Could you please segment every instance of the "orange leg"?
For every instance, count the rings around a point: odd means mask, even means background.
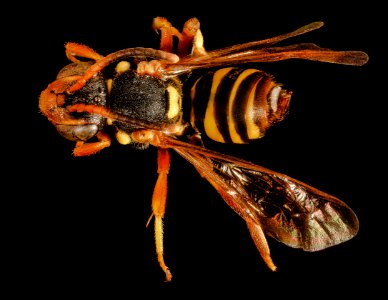
[[[181,33],[174,27],[171,24],[168,20],[162,17],[156,17],[153,21],[152,28],[156,31],[160,31],[161,38],[160,45],[160,50],[162,50],[168,52],[172,52],[173,50],[173,36],[177,36],[179,40],[181,37]]]
[[[93,143],[77,142],[76,145],[75,149],[73,151],[73,155],[78,157],[81,156],[85,156],[94,154],[105,148],[110,146],[111,142],[109,135],[103,132],[99,132],[97,135],[98,141]]]
[[[70,42],[65,45],[66,53],[66,55],[69,60],[73,62],[79,62],[81,61],[76,58],[76,56],[85,58],[89,58],[94,60],[97,61],[103,58],[103,56],[99,54],[89,47],[84,45]]]
[[[246,219],[247,225],[252,238],[260,254],[267,265],[272,271],[276,271],[277,268],[273,262],[270,255],[270,251],[266,238],[262,229],[260,225],[250,220]]]
[[[160,69],[161,71],[162,66],[161,62],[158,60],[153,60],[149,61],[142,61],[138,63],[137,68],[137,73],[140,75],[149,75],[153,76],[158,77],[158,74],[160,74]]]
[[[206,158],[196,154],[194,152],[189,154],[176,147],[175,150],[176,151],[189,161],[192,161],[194,166],[202,177],[204,177],[217,191],[228,205],[239,215],[245,220],[249,231],[254,242],[260,254],[267,265],[273,272],[277,269],[271,258],[270,251],[265,235],[262,228],[258,222],[251,217],[252,212],[249,211],[246,206],[240,204],[241,199],[235,197],[235,193],[228,193],[229,190],[223,177],[214,176],[213,165],[207,162]],[[161,141],[163,146],[167,147],[168,143]]]
[[[183,27],[182,33],[180,32],[174,27],[171,24],[168,20],[162,17],[154,17],[152,28],[157,31],[159,30],[161,35],[160,49],[169,52],[173,52],[173,36],[177,37],[179,41],[178,43],[177,52],[178,56],[184,57],[190,54],[193,46],[193,42],[195,37],[199,31],[200,24],[197,18],[192,18],[186,21]]]
[[[152,200],[152,214],[155,218],[154,222],[155,240],[157,258],[160,265],[162,269],[166,275],[166,281],[171,281],[172,275],[169,269],[166,265],[164,261],[163,252],[163,219],[165,212],[166,203],[167,195],[167,176],[169,171],[170,163],[170,156],[168,150],[163,148],[158,148],[158,174],[159,174],[154,190]]]
[[[197,18],[192,18],[188,20],[184,24],[181,37],[179,41],[178,48],[177,53],[178,51],[178,56],[183,57],[184,57],[190,54],[192,50],[194,38],[199,30],[200,24]]]

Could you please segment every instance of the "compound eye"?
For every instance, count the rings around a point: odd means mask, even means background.
[[[93,124],[88,124],[90,125],[75,125],[77,126],[69,125],[56,125],[57,131],[64,137],[69,140],[74,141],[86,141],[90,139],[96,135],[98,131],[99,130],[97,125]]]
[[[57,75],[57,79],[63,78],[76,75],[83,75],[88,69],[92,64],[91,62],[80,62],[78,63],[72,63],[62,68]]]

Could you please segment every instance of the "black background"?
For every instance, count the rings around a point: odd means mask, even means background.
[[[4,183],[12,189],[7,203],[11,203],[5,229],[11,245],[9,278],[17,284],[12,292],[55,299],[61,296],[102,296],[106,298],[129,298],[135,295],[183,296],[239,293],[240,297],[290,296],[299,298],[347,296],[365,292],[371,295],[383,290],[376,271],[386,272],[382,233],[385,201],[382,134],[384,124],[385,78],[377,77],[377,69],[385,64],[385,60],[378,61],[383,33],[379,7],[330,4],[289,5],[235,2],[211,9],[203,3],[178,4],[166,3],[160,8],[154,5],[140,3],[123,5],[114,2],[83,5],[68,3],[54,7],[35,4],[30,7],[23,6],[24,15],[15,8],[13,21],[5,28],[10,37],[4,60],[12,63],[10,81],[12,94],[6,100],[11,106],[7,130],[17,141],[4,140],[11,154],[4,159],[11,168]],[[288,247],[269,238],[272,257],[279,270],[275,274],[265,266],[252,241],[244,223],[223,201],[207,182],[200,178],[193,167],[173,152],[165,224],[165,259],[173,274],[173,281],[167,284],[156,260],[152,226],[144,228],[150,213],[151,196],[156,177],[156,149],[139,151],[113,143],[111,147],[92,157],[74,158],[71,154],[74,144],[62,138],[38,110],[38,95],[55,77],[58,70],[68,63],[63,46],[68,41],[86,44],[104,55],[128,47],[158,47],[158,37],[151,29],[152,17],[165,16],[179,29],[188,18],[195,16],[200,20],[206,48],[210,50],[239,43],[263,39],[287,32],[314,21],[325,21],[324,28],[282,43],[310,42],[337,50],[363,50],[369,54],[371,60],[365,66],[356,67],[297,60],[256,65],[272,75],[288,89],[294,91],[289,116],[281,123],[271,129],[263,139],[251,145],[237,146],[211,145],[213,149],[244,158],[273,170],[284,173],[340,198],[357,213],[360,223],[360,233],[350,241],[320,252],[308,253]]]

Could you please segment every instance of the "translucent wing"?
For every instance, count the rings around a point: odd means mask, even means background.
[[[194,59],[188,58],[181,59],[178,63],[168,65],[163,72],[163,77],[168,77],[177,76],[191,71],[195,69],[228,66],[236,64],[264,62],[272,62],[290,59],[300,59],[317,61],[331,63],[359,66],[365,64],[369,58],[364,52],[358,51],[338,51],[322,48],[312,43],[302,43],[293,45],[281,47],[270,47],[257,50],[252,49],[239,52],[228,53],[224,55],[217,52],[206,55]],[[245,48],[243,44],[241,46]]]
[[[220,194],[227,204],[245,220],[259,224],[266,234],[291,247],[300,248],[307,251],[317,251],[350,240],[358,231],[358,220],[354,212],[346,204],[335,197],[325,193],[290,177],[242,160],[166,137],[163,143],[172,148],[192,164],[203,177],[207,179]]]
[[[285,46],[272,46],[276,43],[317,29],[323,26],[323,22],[313,22],[294,31],[263,40],[245,43],[211,51],[206,52],[206,54],[197,56],[187,56],[174,63],[167,63],[165,68],[162,73],[162,76],[167,77],[175,76],[189,72],[195,69],[226,66],[251,62],[271,62],[292,59],[302,59],[332,63],[359,66],[365,64],[368,60],[368,56],[365,52],[359,51],[338,51],[320,47],[312,43],[302,43]]]

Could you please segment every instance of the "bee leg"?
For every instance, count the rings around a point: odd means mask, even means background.
[[[157,77],[159,76],[162,65],[160,61],[158,60],[153,60],[149,61],[143,61],[139,62],[137,66],[137,70],[136,70],[139,75],[148,75],[152,76]]]
[[[252,238],[260,254],[267,265],[272,271],[276,271],[276,267],[272,260],[270,256],[270,251],[266,238],[262,229],[260,225],[259,224],[254,222],[247,219],[246,218],[247,225]]]
[[[76,143],[76,146],[73,151],[73,155],[77,157],[81,156],[85,156],[94,154],[105,148],[110,146],[111,142],[109,135],[101,131],[97,133],[98,142],[90,143],[81,142],[81,141]]]
[[[157,258],[161,268],[165,272],[166,276],[166,281],[171,281],[172,275],[169,269],[166,265],[164,261],[163,252],[163,219],[165,212],[166,203],[167,195],[167,176],[169,171],[170,163],[170,156],[168,150],[164,148],[159,148],[158,153],[158,178],[154,190],[152,198],[152,213],[155,218],[154,222],[155,240]]]
[[[160,45],[160,50],[166,51],[169,52],[173,52],[173,36],[177,36],[180,40],[181,34],[174,26],[173,28],[172,24],[165,18],[161,17],[157,17],[153,19],[152,29],[156,31],[160,31],[161,38]]]
[[[76,56],[86,58],[92,59],[96,61],[97,61],[103,58],[103,56],[99,54],[89,47],[84,45],[70,42],[65,45],[65,49],[66,55],[69,60],[73,62],[82,62],[76,58]]]
[[[181,36],[179,40],[177,52],[178,56],[183,57],[192,54],[193,56],[197,56],[207,54],[203,46],[203,38],[202,34],[200,30],[200,21],[196,18],[191,18],[185,22],[182,32]]]
[[[161,35],[160,49],[169,52],[173,52],[173,38],[175,35],[178,39],[177,53],[179,57],[184,57],[190,54],[197,56],[207,54],[203,46],[203,37],[201,32],[199,28],[200,26],[199,20],[196,18],[192,18],[186,21],[183,27],[182,33],[180,32],[174,27],[171,24],[168,20],[162,17],[156,17],[153,21],[152,28],[156,31],[160,31]]]

